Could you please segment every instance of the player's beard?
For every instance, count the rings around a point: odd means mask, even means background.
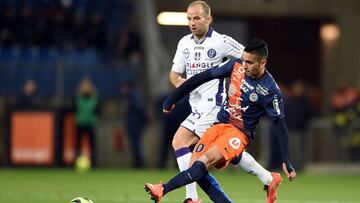
[[[194,35],[197,40],[202,40],[200,39],[204,38],[205,34],[205,32],[201,32],[200,34],[199,30],[194,31],[192,30],[193,35]]]
[[[209,30],[205,28],[207,27],[201,26],[197,26],[195,27],[190,27],[190,29],[192,33],[196,38],[198,40],[202,39],[206,34],[206,32]]]

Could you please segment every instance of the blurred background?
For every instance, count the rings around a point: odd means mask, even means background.
[[[161,102],[170,90],[168,75],[176,49],[177,43],[183,35],[190,33],[189,27],[159,25],[156,19],[159,13],[166,11],[184,12],[191,1],[139,0],[0,0],[0,165],[5,167],[18,166],[38,166],[71,167],[76,157],[82,154],[89,156],[96,167],[132,167],[136,168],[175,167],[175,160],[171,146],[171,134],[166,129],[177,127],[179,118],[186,112],[181,110],[170,118],[161,113]],[[339,1],[329,0],[208,0],[214,19],[212,26],[217,32],[227,34],[245,45],[252,37],[259,37],[268,42],[270,49],[268,69],[279,83],[284,97],[290,140],[290,156],[298,170],[360,170],[360,37],[360,2],[356,0]],[[261,123],[255,142],[249,149],[251,154],[266,167],[275,168],[279,165],[278,148],[272,137],[271,127],[265,118]]]

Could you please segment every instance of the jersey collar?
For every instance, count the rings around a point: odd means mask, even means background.
[[[198,44],[202,44],[205,40],[206,38],[210,38],[211,37],[213,32],[213,28],[210,26],[207,33],[206,33],[205,37],[204,37],[200,40],[199,41],[195,40],[194,35],[191,36],[191,39],[194,39],[194,42]]]

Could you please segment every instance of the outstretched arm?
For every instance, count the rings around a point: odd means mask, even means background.
[[[213,79],[219,78],[223,78],[227,77],[231,75],[231,72],[235,63],[236,62],[231,60],[220,66],[216,66],[204,72],[195,75],[189,79],[188,79],[181,85],[175,90],[173,91],[171,95],[167,97],[163,104],[163,111],[165,112],[169,112],[177,101],[187,95],[199,86]]]
[[[296,177],[296,173],[294,169],[291,165],[289,159],[288,133],[288,129],[286,124],[284,110],[284,101],[282,97],[281,93],[277,87],[278,86],[273,86],[276,88],[272,94],[271,96],[267,97],[267,99],[265,103],[265,107],[267,114],[271,117],[276,129],[276,133],[279,141],[281,153],[283,164],[283,170],[287,177],[290,181]]]
[[[282,165],[283,170],[287,177],[290,181],[294,179],[296,177],[296,173],[294,169],[291,165],[289,160],[289,156],[288,137],[288,131],[287,126],[285,120],[285,118],[282,118],[276,121],[275,120],[275,125],[278,136],[278,139],[280,144],[280,148],[282,156],[283,164]]]

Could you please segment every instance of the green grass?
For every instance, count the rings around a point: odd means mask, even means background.
[[[95,170],[85,174],[79,174],[69,169],[20,169],[0,169],[0,203],[67,203],[73,198],[79,196],[87,197],[91,199],[96,203],[134,203],[151,202],[143,189],[144,182],[149,182],[156,183],[160,181],[165,181],[177,173],[175,170],[125,170],[121,169],[115,170]],[[296,203],[300,202],[313,203],[351,203],[360,202],[360,175],[319,175],[299,174],[298,178],[292,182],[284,180],[278,192],[278,203]],[[233,202],[248,203],[256,203],[265,202],[265,192],[262,191],[262,184],[256,177],[234,170],[228,170],[226,171],[217,171],[213,173],[217,178]],[[179,189],[167,195],[162,202],[181,202],[184,198],[184,189]],[[203,202],[211,202],[201,191],[200,193]]]

